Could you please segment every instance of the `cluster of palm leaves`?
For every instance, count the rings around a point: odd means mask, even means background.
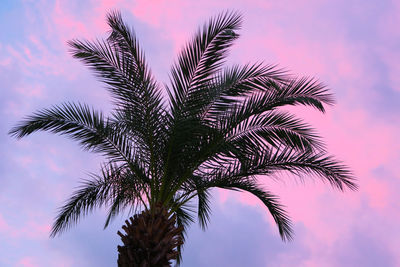
[[[277,197],[262,186],[262,180],[282,171],[288,171],[296,175],[318,177],[341,190],[345,188],[356,189],[353,177],[347,167],[326,154],[322,141],[310,126],[290,113],[282,111],[280,107],[288,105],[300,105],[311,106],[324,113],[324,104],[333,104],[333,98],[324,85],[312,78],[296,78],[274,65],[252,64],[228,67],[223,66],[229,49],[237,38],[242,19],[237,12],[225,12],[213,18],[199,30],[181,52],[170,73],[170,86],[161,86],[152,76],[135,34],[123,21],[119,12],[110,12],[107,18],[111,31],[107,40],[88,41],[70,40],[72,55],[91,68],[99,79],[106,84],[115,104],[115,109],[107,116],[87,105],[76,103],[66,103],[39,111],[28,117],[9,132],[19,138],[40,130],[65,135],[79,142],[84,149],[102,154],[107,158],[99,173],[86,180],[61,209],[52,229],[53,236],[66,229],[95,208],[105,206],[109,209],[105,227],[122,210],[129,209],[134,213],[161,204],[177,216],[177,224],[186,228],[195,218],[196,213],[201,227],[205,228],[210,218],[210,189],[217,188],[251,193],[259,199],[269,210],[278,227],[282,240],[291,239],[293,234],[289,217],[279,202]],[[197,208],[193,208],[193,201],[197,201]]]

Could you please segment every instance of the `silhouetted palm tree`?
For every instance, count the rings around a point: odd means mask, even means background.
[[[124,228],[125,234],[120,233],[124,245],[119,247],[118,266],[168,266],[173,258],[179,261],[186,228],[193,221],[195,212],[201,227],[206,228],[210,214],[210,188],[219,188],[252,193],[268,208],[277,225],[283,240],[292,239],[292,230],[289,218],[275,196],[260,185],[261,181],[280,171],[288,171],[294,174],[319,177],[341,191],[345,188],[356,189],[353,177],[347,168],[326,154],[323,143],[311,127],[291,114],[278,109],[283,105],[307,105],[324,112],[324,104],[333,104],[333,97],[322,84],[311,78],[295,78],[275,66],[258,64],[222,68],[228,50],[239,35],[236,31],[240,28],[241,16],[233,12],[225,12],[211,19],[184,48],[171,70],[170,85],[164,88],[168,95],[166,102],[161,87],[155,80],[145,62],[145,58],[134,33],[122,20],[120,13],[112,11],[107,18],[111,31],[107,40],[87,41],[74,40],[69,42],[73,56],[81,60],[93,70],[98,78],[106,84],[114,99],[115,108],[108,117],[84,104],[66,103],[36,112],[11,130],[10,134],[20,138],[40,130],[61,134],[78,141],[85,150],[101,153],[107,158],[99,174],[84,182],[61,209],[51,232],[52,237],[66,229],[95,208],[105,206],[109,208],[105,226],[122,210],[129,209],[135,214]],[[190,201],[197,201],[197,210],[190,209]]]

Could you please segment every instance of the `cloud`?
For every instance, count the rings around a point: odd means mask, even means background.
[[[18,261],[17,266],[26,267],[37,267],[40,265],[35,264],[33,259],[29,257],[26,257],[22,258],[22,259]]]

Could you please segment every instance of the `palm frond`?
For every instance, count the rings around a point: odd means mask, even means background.
[[[175,212],[175,213],[177,217],[177,226],[179,227],[183,227],[182,235],[181,236],[183,243],[177,247],[178,255],[176,262],[177,267],[181,265],[182,259],[183,246],[185,242],[184,243],[187,234],[187,230],[190,224],[194,222],[194,218],[192,214],[193,210],[189,208],[186,204],[182,206],[178,207]]]
[[[228,181],[225,185],[223,180],[218,186],[218,187],[226,189],[235,190],[239,190],[243,191],[248,192],[257,197],[268,209],[278,227],[281,238],[285,241],[289,241],[293,239],[293,233],[292,224],[288,215],[283,206],[279,202],[279,198],[273,195],[269,192],[264,190],[259,186],[253,182],[251,182],[248,180],[234,180],[232,181]]]
[[[270,87],[274,89],[262,99],[261,97],[261,104],[258,105],[259,112],[272,109],[286,105],[304,105],[313,107],[322,112],[326,112],[323,104],[332,105],[335,103],[333,96],[324,84],[313,78],[302,77],[297,79],[293,79],[285,83],[281,83],[271,80],[270,83]]]
[[[339,161],[335,159],[331,156],[327,156],[324,152],[314,153],[311,151],[300,151],[285,147],[287,148],[269,149],[260,148],[257,150],[253,150],[253,155],[248,152],[239,155],[244,155],[242,159],[218,168],[210,169],[208,177],[222,177],[235,179],[259,175],[271,175],[277,172],[287,171],[299,177],[317,177],[324,181],[329,182],[331,186],[342,191],[347,188],[353,190],[357,189],[353,175],[349,169]]]
[[[112,30],[107,40],[111,45],[120,58],[129,62],[129,66],[125,66],[126,72],[133,72],[136,78],[131,86],[131,90],[134,92],[133,99],[127,99],[130,101],[123,103],[124,111],[132,115],[132,111],[141,108],[146,123],[153,128],[158,127],[157,123],[160,123],[160,119],[164,118],[160,115],[166,112],[163,106],[160,88],[151,73],[146,63],[144,53],[140,48],[139,43],[133,29],[130,30],[128,26],[123,21],[120,12],[110,12],[107,17],[108,23]],[[135,104],[139,101],[139,105]]]
[[[198,204],[198,218],[200,227],[204,230],[207,228],[208,223],[210,220],[211,211],[210,200],[210,196],[211,196],[209,191],[200,188],[197,192]]]
[[[108,85],[108,88],[115,100],[117,107],[116,112],[121,119],[120,124],[125,123],[136,133],[135,137],[138,142],[145,145],[149,151],[149,161],[152,165],[155,153],[156,144],[162,141],[160,131],[164,128],[160,126],[167,117],[162,114],[166,112],[163,106],[160,89],[151,74],[145,62],[144,54],[140,49],[134,32],[129,30],[122,20],[120,13],[116,12],[108,14],[108,22],[112,30],[110,35],[107,41],[85,41],[73,40],[69,42],[73,56],[81,60],[93,70],[100,79]]]
[[[117,11],[113,11],[107,14],[107,20],[108,24],[111,29],[110,35],[107,40],[114,48],[118,54],[126,59],[130,59],[130,62],[137,72],[139,76],[142,83],[150,82],[153,79],[145,61],[144,53],[141,49],[134,30],[129,28],[124,22],[122,18],[121,13]]]
[[[121,107],[128,103],[132,104],[150,106],[150,105],[161,106],[161,93],[145,62],[144,52],[140,49],[134,32],[129,30],[123,22],[119,12],[113,12],[108,15],[108,23],[112,30],[109,39],[92,41],[84,40],[72,40],[67,43],[70,45],[72,55],[90,67],[95,73],[97,77],[108,85],[108,88]]]
[[[234,120],[238,123],[255,115],[262,114],[265,112],[272,111],[278,107],[286,105],[295,105],[300,104],[313,106],[323,112],[325,111],[323,104],[332,104],[334,103],[332,95],[328,93],[324,85],[312,79],[303,78],[299,80],[292,80],[284,82],[277,82],[271,79],[267,80],[267,87],[261,90],[254,91],[251,95],[243,96],[236,100],[233,98],[230,103],[229,108],[221,109],[220,112],[215,114],[214,120],[218,121],[222,119],[224,121],[230,121]]]
[[[202,107],[200,117],[207,121],[216,119],[218,115],[229,109],[231,109],[233,105],[240,103],[244,97],[251,95],[259,91],[271,91],[270,85],[271,81],[282,83],[287,83],[290,79],[288,72],[275,65],[264,65],[259,63],[257,64],[247,64],[243,66],[236,65],[225,69],[219,73],[216,74],[207,86],[207,94],[205,97],[204,106]]]
[[[71,52],[74,57],[80,60],[85,64],[89,66],[100,80],[108,85],[107,87],[117,102],[115,103],[126,102],[140,104],[140,96],[143,94],[141,90],[142,88],[137,85],[141,83],[137,68],[134,66],[129,58],[121,57],[114,46],[103,40],[90,41],[84,40],[71,40],[68,43],[71,48]]]
[[[220,14],[204,25],[202,30],[199,30],[193,39],[184,49],[181,53],[178,59],[178,63],[172,67],[171,73],[172,83],[172,91],[169,91],[172,112],[173,114],[178,110],[187,110],[188,100],[192,105],[198,101],[202,101],[202,93],[195,94],[203,90],[204,86],[221,67],[226,56],[229,48],[238,37],[238,33],[234,32],[240,28],[241,21],[241,17],[238,13],[226,12]]]
[[[224,122],[221,122],[222,126],[220,126],[223,131],[227,131],[226,138],[229,141],[234,141],[236,145],[243,141],[253,142],[260,146],[264,146],[268,144],[275,148],[283,145],[300,150],[324,150],[324,145],[313,129],[302,121],[290,114],[285,112],[270,111],[262,114],[257,114],[249,117],[246,113],[239,110],[236,114],[232,116]]]
[[[192,41],[183,50],[178,59],[178,63],[173,66],[172,71],[172,91],[167,88],[170,98],[171,120],[169,137],[164,158],[164,172],[163,181],[166,180],[161,191],[162,198],[166,198],[166,187],[169,187],[178,166],[179,160],[173,159],[173,155],[190,155],[191,149],[196,147],[190,140],[198,140],[199,136],[205,136],[197,130],[203,131],[204,126],[195,116],[189,115],[196,113],[196,107],[199,101],[203,101],[202,93],[199,91],[205,92],[204,87],[212,77],[220,68],[229,48],[238,36],[234,31],[240,28],[241,18],[240,14],[227,12],[219,15],[209,21],[196,35]],[[190,148],[186,149],[188,143]]]
[[[101,112],[96,111],[85,105],[70,103],[64,103],[64,104],[36,112],[11,129],[9,133],[17,138],[21,138],[37,131],[48,131],[67,136],[79,142],[84,149],[101,153],[113,160],[120,161],[130,162],[134,154],[135,145],[131,143],[127,137],[119,132],[118,129],[111,127],[109,119],[105,119]]]
[[[96,208],[106,205],[111,201],[115,203],[115,198],[121,203],[132,205],[141,204],[138,200],[142,196],[137,192],[136,192],[134,187],[129,187],[129,195],[122,191],[127,189],[122,182],[125,178],[121,169],[111,164],[110,165],[102,167],[102,175],[92,175],[92,180],[84,180],[82,184],[72,195],[68,202],[61,208],[51,231],[51,236],[56,236],[74,224],[76,224],[82,216],[85,216]]]
[[[251,193],[264,203],[270,212],[279,229],[279,232],[283,240],[291,240],[293,233],[292,226],[288,215],[281,204],[279,204],[278,198],[269,192],[262,189],[256,182],[256,181],[247,175],[243,176],[239,175],[228,175],[225,172],[225,175],[210,175],[208,179],[203,179],[197,183],[196,187],[191,189],[187,194],[195,191],[200,200],[201,192],[206,192],[211,188],[218,188],[239,191],[243,191]],[[205,210],[209,209],[208,202],[206,202],[204,208]],[[201,223],[203,230],[206,225]],[[208,214],[206,210],[206,217]]]
[[[256,78],[260,80],[258,83],[248,82],[247,86],[245,82],[241,83],[238,79],[237,84],[233,83],[231,86],[238,89],[233,90],[231,95],[227,94],[219,97],[205,110],[208,112],[203,114],[207,122],[211,122],[214,125],[219,125],[218,122],[223,121],[228,121],[234,118],[244,120],[256,115],[273,110],[281,106],[290,105],[307,105],[312,106],[323,112],[325,111],[323,104],[331,105],[334,103],[333,96],[329,93],[324,85],[313,79],[302,78],[298,80],[296,79],[289,79],[278,81],[279,75],[276,79],[268,78],[261,76]]]
[[[147,194],[149,185],[142,182],[140,177],[138,177],[129,169],[122,167],[122,171],[118,178],[118,183],[115,184],[114,188],[115,191],[113,197],[109,200],[107,204],[109,205],[108,214],[105,223],[104,228],[106,228],[113,219],[123,210],[127,208],[131,210],[135,209],[136,211],[140,206],[146,207],[147,205],[146,200],[148,193]],[[105,177],[104,172],[102,177]]]
[[[288,171],[296,175],[302,176],[311,174],[315,175],[323,180],[329,182],[334,187],[342,191],[346,189],[356,190],[358,187],[355,182],[355,178],[347,166],[343,165],[342,163],[331,156],[328,156],[323,152],[315,154],[310,152],[298,152],[287,148],[274,152],[271,151],[267,157],[263,159],[260,158],[259,168],[271,171]]]

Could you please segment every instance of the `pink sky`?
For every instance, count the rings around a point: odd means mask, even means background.
[[[116,234],[127,214],[124,214],[103,232],[104,211],[99,210],[81,221],[79,225],[58,238],[49,239],[49,231],[58,207],[67,199],[79,180],[98,169],[101,158],[80,150],[77,144],[62,137],[40,133],[18,141],[6,135],[10,128],[23,117],[41,108],[67,101],[82,101],[105,111],[111,110],[110,97],[104,88],[84,66],[69,55],[66,41],[75,38],[105,37],[108,30],[105,21],[107,10],[119,9],[128,23],[134,27],[154,73],[161,82],[168,83],[168,71],[178,52],[199,26],[212,16],[227,9],[239,11],[245,16],[241,37],[232,49],[228,64],[255,62],[278,63],[295,74],[317,77],[331,88],[338,103],[324,114],[305,108],[291,109],[299,116],[311,123],[325,140],[329,151],[350,166],[358,179],[359,191],[341,193],[318,181],[305,177],[305,183],[291,176],[283,176],[280,182],[265,177],[265,186],[280,196],[293,220],[296,235],[293,242],[284,243],[279,239],[278,231],[266,209],[251,196],[214,190],[213,211],[210,228],[203,233],[195,223],[191,227],[185,248],[183,266],[400,266],[400,201],[398,194],[400,187],[400,115],[400,67],[400,29],[400,4],[396,1],[351,0],[327,1],[136,1],[121,0],[117,1],[7,0],[0,3],[0,48],[1,112],[2,116],[1,133],[0,225],[0,266],[115,266],[119,241]]]

